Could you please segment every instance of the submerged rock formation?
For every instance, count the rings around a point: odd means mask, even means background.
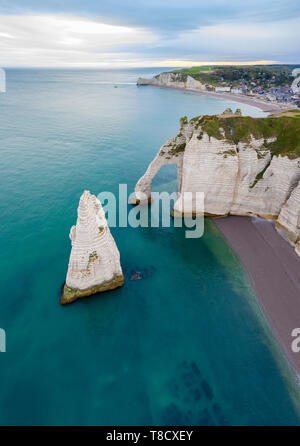
[[[182,193],[187,192],[205,192],[205,215],[210,216],[242,215],[257,216],[277,221],[277,229],[296,247],[296,251],[300,253],[300,119],[296,113],[294,117],[287,116],[260,118],[241,117],[239,110],[235,115],[228,109],[224,115],[200,116],[188,121],[186,117],[181,118],[179,134],[174,138],[169,139],[161,148],[144,175],[137,183],[133,202],[140,202],[143,193],[151,201],[151,181],[161,167],[166,164],[175,164],[178,172],[178,199],[174,206],[174,215],[182,215]]]
[[[85,191],[81,196],[78,209],[78,216],[76,226],[72,226],[70,233],[70,238],[72,242],[72,246],[67,275],[60,302],[64,304],[70,303],[79,298],[116,288],[123,285],[124,279],[120,263],[120,255],[115,242],[111,234],[106,220],[104,211],[99,200],[93,195],[89,191]]]

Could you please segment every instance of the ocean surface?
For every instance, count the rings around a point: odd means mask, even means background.
[[[77,70],[7,70],[7,92],[0,95],[0,196],[1,248],[0,327],[6,330],[8,352],[0,354],[0,425],[7,425],[254,425],[299,424],[289,379],[266,327],[247,278],[234,254],[218,232],[212,221],[206,221],[204,237],[197,239],[185,239],[184,228],[111,228],[118,245],[126,281],[122,289],[89,298],[63,308],[59,305],[60,289],[65,279],[70,251],[69,229],[75,222],[79,197],[86,188],[96,195],[103,190],[117,193],[119,183],[126,183],[130,192],[162,144],[170,137],[177,134],[179,118],[184,115],[191,117],[205,113],[218,113],[230,106],[253,116],[263,116],[262,112],[252,107],[186,92],[134,85],[138,76],[149,77],[162,70],[142,69],[117,71]],[[174,171],[163,167],[154,184],[158,190],[176,188]],[[143,272],[143,280],[129,280],[135,270]]]

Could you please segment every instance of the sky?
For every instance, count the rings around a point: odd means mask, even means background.
[[[173,67],[220,63],[300,63],[300,0],[120,0],[0,0],[0,66],[7,67],[16,66],[106,68],[133,67]]]

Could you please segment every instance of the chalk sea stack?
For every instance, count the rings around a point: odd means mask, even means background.
[[[123,285],[124,281],[124,277],[120,263],[120,254],[111,233],[106,220],[104,211],[99,200],[88,191],[84,191],[80,199],[78,210],[78,216],[76,226],[72,226],[70,233],[70,237],[72,246],[66,279],[60,301],[61,304],[68,304],[80,298],[94,294],[114,289]]]
[[[178,198],[174,206],[173,215],[182,216],[181,198],[184,192],[204,192],[205,216],[222,217],[229,215],[240,215],[265,218],[276,222],[276,229],[294,246],[296,253],[300,255],[300,111],[294,110],[263,118],[242,117],[239,109],[234,113],[228,108],[223,114],[198,116],[190,120],[185,117],[181,118],[179,133],[164,144],[144,174],[136,184],[135,193],[131,200],[132,204],[139,203],[142,195],[144,200],[151,201],[151,184],[154,177],[163,165],[175,164],[177,168],[178,184]]]

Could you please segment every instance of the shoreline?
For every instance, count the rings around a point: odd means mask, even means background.
[[[270,326],[272,332],[284,356],[294,373],[297,382],[300,382],[300,354],[292,351],[291,344],[294,339],[291,335],[293,329],[300,326],[300,259],[294,251],[292,246],[276,231],[272,222],[257,218],[232,216],[215,220],[215,224],[242,264],[250,280],[260,307]]]
[[[263,112],[276,113],[288,110],[292,108],[280,104],[268,103],[264,101],[244,95],[237,94],[231,93],[221,93],[210,91],[202,91],[200,90],[183,88],[163,85],[146,84],[140,86],[147,86],[163,88],[189,92],[196,93],[202,95],[233,101],[239,103],[241,103],[258,108]]]

